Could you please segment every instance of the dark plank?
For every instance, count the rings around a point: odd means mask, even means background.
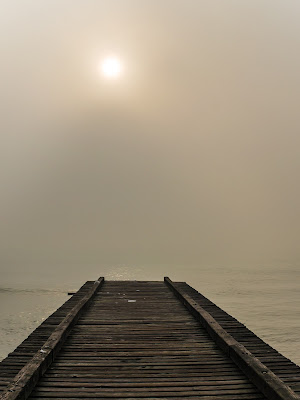
[[[92,284],[84,297],[79,297],[78,301],[69,312],[46,341],[42,347],[18,373],[13,380],[1,394],[0,397],[1,400],[14,400],[27,398],[40,378],[51,364],[56,355],[59,351],[68,334],[78,319],[81,313],[99,289],[103,283],[104,278],[101,278]]]
[[[278,400],[300,400],[299,396],[277,376],[257,358],[232,336],[222,328],[220,324],[205,310],[187,294],[182,291],[166,276],[165,282],[190,312],[200,321],[212,338],[217,344],[236,364],[262,392],[267,398]]]

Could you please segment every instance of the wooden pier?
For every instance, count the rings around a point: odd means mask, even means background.
[[[42,324],[0,364],[0,400],[31,399],[51,400],[58,399],[156,399],[245,400],[266,399],[275,400],[300,400],[300,368],[268,345],[236,320],[184,282],[173,283],[168,277],[163,282],[137,281],[106,281],[101,278],[94,282],[88,282]]]

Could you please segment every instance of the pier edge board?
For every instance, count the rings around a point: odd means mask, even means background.
[[[21,369],[7,386],[0,394],[0,400],[23,400],[27,399],[40,378],[51,364],[61,347],[63,343],[78,319],[80,315],[103,284],[104,278],[102,277],[93,282],[90,282],[90,286],[84,296],[79,298],[75,304],[63,319],[56,327],[49,337],[42,346],[25,365]]]
[[[185,306],[201,323],[216,343],[234,362],[269,400],[300,400],[300,397],[264,364],[247,349],[227,332],[221,326],[212,315],[197,303],[193,298],[177,287],[176,283],[172,282],[167,276],[163,279],[167,285]]]

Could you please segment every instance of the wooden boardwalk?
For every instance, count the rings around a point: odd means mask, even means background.
[[[243,400],[265,399],[282,400],[300,399],[300,368],[273,349],[252,333],[247,328],[185,283],[173,283],[166,277],[164,282],[106,281],[102,278],[95,282],[88,282],[60,308],[37,328],[23,343],[0,364],[0,400],[27,399],[53,400],[58,399],[160,399]]]

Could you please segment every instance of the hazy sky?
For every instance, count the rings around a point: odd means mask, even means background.
[[[48,263],[119,263],[202,263],[217,260],[287,259],[299,261],[300,211],[300,23],[300,0],[0,0],[0,110],[1,114],[0,179],[1,185],[0,208],[0,266]],[[124,71],[119,80],[107,81],[98,72],[99,63],[107,54],[116,54],[123,61]]]

